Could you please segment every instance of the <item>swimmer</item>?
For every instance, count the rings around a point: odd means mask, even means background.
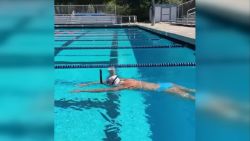
[[[120,78],[117,76],[114,68],[109,68],[109,74],[110,74],[106,81],[103,83],[110,86],[113,86],[110,88],[96,89],[88,90],[76,90],[72,91],[72,93],[89,92],[95,92],[93,93],[101,92],[118,91],[127,89],[144,90],[151,91],[164,92],[177,95],[182,97],[185,98],[194,100],[195,98],[194,96],[189,93],[195,93],[195,90],[193,89],[189,89],[170,82],[164,83],[159,83],[159,84],[148,82],[132,79],[128,79]],[[89,83],[81,84],[78,86],[85,86],[95,84],[100,84],[100,82],[91,82]]]

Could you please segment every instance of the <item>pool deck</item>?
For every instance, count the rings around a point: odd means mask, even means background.
[[[136,23],[135,25],[139,26],[140,27],[151,31],[156,32],[159,34],[160,34],[171,37],[172,38],[183,41],[189,43],[193,45],[195,45],[195,27],[180,26],[168,24],[169,23],[157,23],[153,26],[151,26],[151,23]]]

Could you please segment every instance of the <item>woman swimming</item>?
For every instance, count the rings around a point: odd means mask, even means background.
[[[73,93],[86,92],[101,92],[116,91],[128,89],[136,89],[152,91],[164,92],[178,95],[185,98],[192,99],[193,99],[194,101],[195,97],[189,93],[195,93],[195,91],[194,89],[190,89],[177,85],[176,84],[167,82],[168,83],[159,83],[159,84],[148,82],[132,79],[127,79],[119,78],[115,73],[115,69],[113,68],[109,68],[109,71],[110,75],[104,83],[110,86],[114,86],[110,88],[97,89],[87,90],[76,90],[72,91]],[[78,86],[85,86],[94,84],[98,84],[100,82],[91,82],[89,83],[81,84]]]

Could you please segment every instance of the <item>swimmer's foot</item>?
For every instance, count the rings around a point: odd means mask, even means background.
[[[181,94],[181,96],[188,99],[195,100],[195,97],[192,95],[188,93],[185,93]]]
[[[195,95],[196,91],[195,89],[189,89],[190,94],[191,93],[194,93]]]
[[[195,94],[196,92],[196,90],[194,89],[185,88],[181,88],[182,90],[188,93],[192,93]]]
[[[186,93],[191,93],[195,94],[197,92],[195,91],[197,90],[188,88],[181,86],[177,86],[177,90],[178,89],[185,92]]]

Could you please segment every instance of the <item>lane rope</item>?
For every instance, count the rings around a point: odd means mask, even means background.
[[[148,41],[155,40],[162,40],[159,38],[145,39],[141,38],[137,39],[129,38],[131,39],[119,39],[119,41],[115,41],[115,42],[124,41],[132,41],[130,40],[135,41],[143,41],[148,40],[146,41],[150,40]],[[70,39],[73,41],[114,41],[111,39],[98,39],[100,40],[92,39]],[[56,42],[61,41],[68,41],[68,39],[55,39]]]
[[[155,64],[151,63],[147,64],[69,64],[59,65],[55,65],[55,69],[68,69],[85,68],[106,68],[111,67],[122,68],[126,68],[143,67],[192,67],[196,66],[196,63],[194,62],[190,62],[186,63],[161,63]]]
[[[92,49],[114,49],[112,48],[121,49],[145,49],[149,48],[147,49],[158,48],[164,48],[162,49],[167,48],[184,48],[184,46],[180,45],[169,45],[167,46],[140,46],[124,47],[119,47],[115,46],[109,47],[55,47],[55,50],[77,50]]]

